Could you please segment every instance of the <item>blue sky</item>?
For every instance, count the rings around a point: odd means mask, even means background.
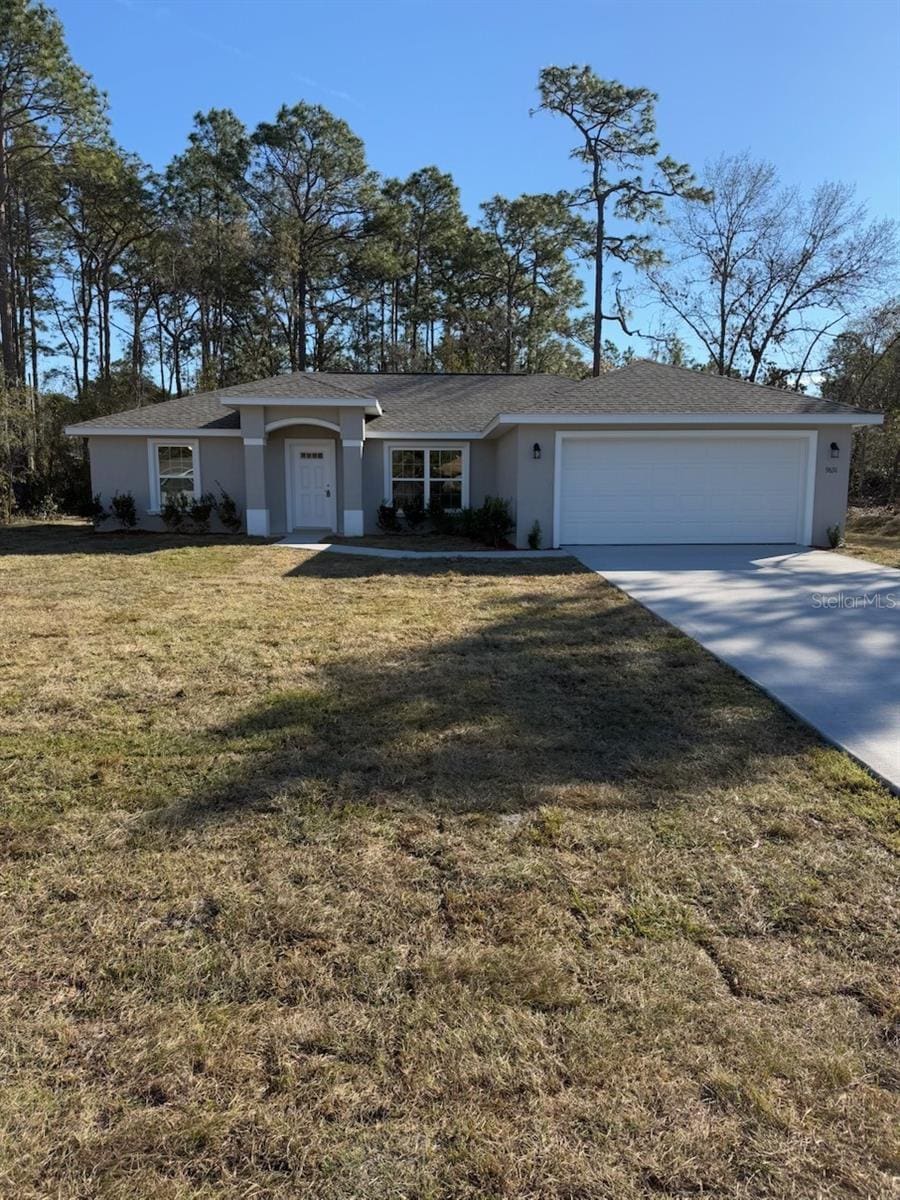
[[[230,106],[249,127],[272,117],[282,102],[317,101],[344,118],[365,141],[371,164],[383,174],[402,176],[431,162],[453,174],[470,215],[490,195],[559,189],[575,182],[577,168],[566,157],[572,139],[563,121],[541,114],[529,119],[539,69],[546,64],[589,63],[599,74],[658,92],[658,128],[663,151],[696,167],[724,151],[748,150],[775,163],[784,181],[808,189],[826,178],[853,182],[874,215],[900,216],[900,2],[893,0],[616,0],[114,0],[56,0],[73,55],[109,95],[114,134],[123,145],[158,168],[183,147],[195,110]]]

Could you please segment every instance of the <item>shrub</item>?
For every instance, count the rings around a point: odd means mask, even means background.
[[[137,522],[136,508],[133,495],[130,491],[123,493],[115,493],[111,501],[112,512],[123,528],[133,528]]]
[[[195,528],[199,532],[208,532],[212,514],[215,508],[215,497],[208,492],[190,502],[189,514]]]
[[[479,517],[480,510],[471,507],[467,507],[459,510],[455,517],[455,530],[462,536],[474,540],[481,540],[481,527]]]
[[[514,525],[508,501],[501,498],[488,496],[480,509],[476,510],[476,526],[480,540],[484,541],[487,545],[496,547],[506,541]]]
[[[173,495],[166,496],[161,509],[160,515],[167,529],[172,532],[176,532],[181,529],[188,515],[190,505],[184,492],[180,492]]]
[[[451,535],[459,531],[460,512],[445,510],[439,501],[431,500],[427,510],[427,516],[435,533],[445,535]]]
[[[486,497],[484,504],[477,508],[468,507],[457,510],[445,510],[435,503],[429,505],[428,516],[435,532],[444,535],[456,535],[484,543],[490,546],[497,546],[506,541],[515,523],[510,513],[508,501],[498,497]]]
[[[60,515],[60,508],[54,496],[50,493],[47,493],[32,505],[31,514],[35,517],[41,520],[48,520]]]
[[[92,496],[91,500],[84,507],[84,515],[90,519],[95,529],[99,528],[100,525],[109,518],[110,514],[105,508],[102,502],[101,494],[98,492]]]
[[[386,532],[397,532],[401,526],[398,518],[396,505],[385,501],[378,507],[377,522],[379,528]]]
[[[842,530],[840,525],[836,524],[827,528],[827,535],[829,546],[833,549],[839,548],[844,542]]]
[[[408,526],[412,530],[416,530],[423,524],[426,518],[426,511],[423,497],[419,495],[411,497],[405,502],[403,512],[404,518]]]
[[[233,498],[217,483],[219,490],[219,497],[216,503],[216,507],[219,519],[223,526],[231,533],[238,533],[241,529],[243,524],[241,515]]]
[[[528,535],[528,545],[531,550],[540,550],[542,543],[542,533],[539,521],[535,520]]]

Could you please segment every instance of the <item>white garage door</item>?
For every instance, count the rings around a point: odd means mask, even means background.
[[[563,544],[755,543],[795,543],[808,541],[807,466],[810,442],[807,436],[713,436],[706,434],[679,436],[670,434],[561,437],[559,496],[559,542]]]

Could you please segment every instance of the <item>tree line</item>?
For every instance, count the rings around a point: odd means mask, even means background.
[[[847,369],[835,356],[855,329],[872,331],[872,305],[896,317],[883,286],[897,258],[892,224],[870,220],[847,186],[825,183],[810,198],[780,186],[774,168],[741,155],[724,157],[700,175],[663,152],[655,133],[655,93],[598,78],[588,67],[549,67],[540,72],[535,119],[546,113],[563,121],[582,180],[557,192],[486,199],[469,219],[451,175],[428,165],[401,179],[382,178],[367,161],[364,144],[344,120],[318,105],[296,102],[250,130],[227,108],[197,114],[183,151],[157,172],[112,139],[105,97],[68,53],[61,24],[52,9],[31,0],[0,0],[0,432],[4,465],[0,510],[75,501],[86,485],[80,449],[59,436],[65,422],[291,370],[597,373],[628,358],[608,336],[609,326],[644,339],[654,357],[798,389]]]

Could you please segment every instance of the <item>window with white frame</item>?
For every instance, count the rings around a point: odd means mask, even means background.
[[[464,482],[464,448],[412,447],[392,447],[390,451],[390,479],[392,503],[401,510],[411,499],[420,498],[426,508],[432,505],[449,510],[463,508]]]
[[[163,441],[150,443],[150,494],[152,510],[160,511],[168,499],[176,499],[182,493],[189,500],[200,494],[198,447],[196,441]]]

